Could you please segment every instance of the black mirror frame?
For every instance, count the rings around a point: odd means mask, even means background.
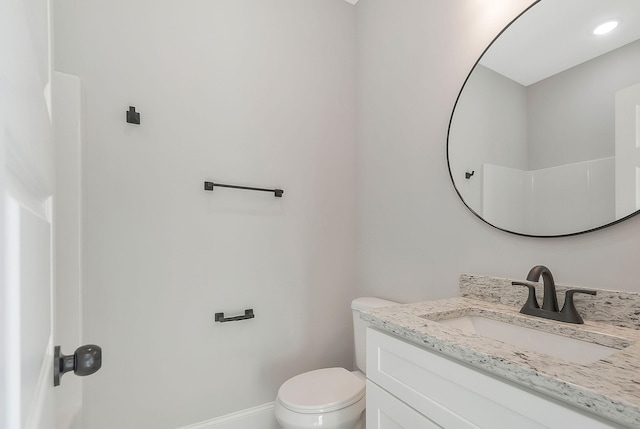
[[[529,234],[513,231],[499,227],[491,223],[486,220],[467,204],[457,187],[452,173],[449,155],[449,142],[452,124],[455,111],[463,91],[471,75],[474,71],[482,58],[500,36],[515,22],[532,8],[543,0],[537,0],[529,6],[506,25],[483,51],[472,67],[464,81],[462,86],[456,98],[452,111],[447,131],[447,144],[446,151],[447,165],[452,185],[458,196],[462,202],[470,212],[485,223],[498,230],[519,236],[537,238],[557,238],[574,236],[596,231],[612,226],[640,214],[640,209],[624,217],[607,224],[594,228],[582,231],[564,234],[548,235],[541,235]]]

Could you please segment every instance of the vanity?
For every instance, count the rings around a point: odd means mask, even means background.
[[[581,297],[575,302],[585,319],[585,324],[569,324],[526,315],[518,311],[528,295],[508,279],[462,275],[460,286],[460,297],[375,309],[360,316],[372,325],[367,332],[367,427],[382,428],[487,428],[495,429],[556,428],[602,429],[607,428],[640,428],[640,335],[634,315],[640,308],[640,294],[598,290],[598,297]],[[488,328],[481,324],[489,320]],[[549,337],[537,338],[538,333]]]

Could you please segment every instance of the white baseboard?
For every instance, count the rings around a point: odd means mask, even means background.
[[[273,411],[274,403],[270,403],[246,409],[233,413],[198,423],[178,428],[179,429],[272,429],[280,429],[280,427],[275,419]]]

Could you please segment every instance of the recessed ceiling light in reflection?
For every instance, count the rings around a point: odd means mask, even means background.
[[[618,21],[613,20],[615,21],[609,21],[599,25],[593,30],[593,34],[596,35],[601,35],[606,34],[610,32],[618,26]]]

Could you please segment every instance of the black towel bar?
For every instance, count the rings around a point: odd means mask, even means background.
[[[260,191],[273,192],[275,197],[282,197],[284,192],[282,189],[268,189],[262,188],[241,186],[235,185],[230,185],[211,182],[206,182],[205,180],[204,185],[204,190],[209,191],[213,191],[215,186],[220,187],[238,189]]]
[[[245,320],[254,318],[255,316],[253,312],[253,309],[246,309],[244,315],[240,316],[230,317],[226,318],[224,317],[224,313],[215,313],[215,321],[223,323],[226,322]]]

